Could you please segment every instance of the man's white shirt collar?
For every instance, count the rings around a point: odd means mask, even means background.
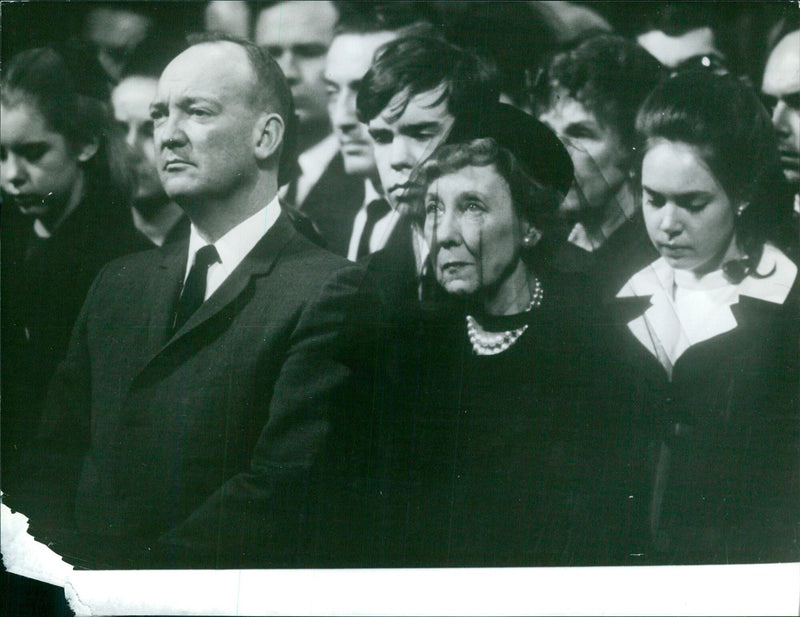
[[[274,224],[281,212],[279,201],[276,195],[265,207],[234,227],[213,244],[219,255],[220,261],[210,266],[208,272],[205,299],[209,298],[224,282]],[[201,236],[194,224],[191,224],[187,264],[184,278],[184,283],[198,250],[208,244]]]
[[[383,199],[382,195],[375,187],[371,180],[365,178],[365,189],[363,202],[354,220],[347,256],[350,261],[356,261],[360,241],[367,219],[367,205],[377,199]],[[391,209],[386,215],[376,222],[369,240],[369,252],[373,253],[383,248],[396,225],[400,217],[395,210]]]

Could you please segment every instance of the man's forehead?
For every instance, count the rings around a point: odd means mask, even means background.
[[[720,55],[713,30],[707,26],[690,30],[680,35],[672,36],[658,30],[654,30],[643,34],[637,37],[637,42],[654,56],[664,65],[668,67],[676,67],[684,61],[695,56],[710,55]]]
[[[202,43],[191,47],[179,55],[165,68],[158,83],[159,97],[171,91],[192,92],[206,92],[227,98],[240,96],[243,89],[251,87],[255,80],[245,50],[238,45],[227,41],[209,43]]]
[[[337,17],[336,10],[330,2],[292,2],[283,2],[271,7],[262,10],[257,19],[256,26],[256,40],[259,45],[281,45],[285,47],[299,44],[320,43],[327,46],[333,38],[333,31]]]
[[[765,71],[763,82],[763,90],[768,94],[779,96],[800,92],[800,31],[796,31],[784,37],[769,56]]]
[[[325,73],[327,78],[338,81],[342,79],[361,79],[368,70],[376,50],[385,43],[397,37],[396,32],[388,31],[361,34],[351,33],[337,35],[333,40],[328,51]]]
[[[116,111],[121,107],[123,107],[129,110],[137,107],[146,110],[152,100],[155,96],[157,90],[158,80],[154,77],[137,76],[123,79],[114,89],[112,93],[112,102]]]

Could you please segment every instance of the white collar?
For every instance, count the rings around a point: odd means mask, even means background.
[[[213,244],[219,254],[220,262],[212,265],[209,269],[206,297],[207,299],[236,268],[272,226],[280,215],[281,209],[277,195],[266,206],[240,223],[230,230]],[[199,249],[208,244],[201,236],[193,223],[190,230],[189,246],[186,272],[184,277],[185,281],[196,254]]]
[[[382,194],[382,193],[377,190],[372,180],[367,177],[364,180],[364,199],[361,207],[365,209],[368,204],[377,199],[385,199]]]
[[[783,304],[797,276],[797,266],[779,249],[770,243],[766,243],[756,272],[762,274],[773,273],[763,278],[746,276],[738,286],[738,296],[746,296],[777,304]],[[649,296],[667,289],[672,290],[675,282],[675,272],[662,257],[651,264],[631,277],[616,296],[620,297]]]
[[[784,303],[797,275],[797,266],[775,246],[766,244],[756,272],[771,275],[760,278],[749,275],[738,284],[726,283],[719,273],[713,272],[689,287],[681,285],[684,295],[676,295],[676,279],[683,278],[662,258],[634,275],[617,294],[618,298],[635,297],[650,297],[650,305],[643,314],[636,317],[626,324],[630,331],[639,341],[662,365],[670,378],[675,364],[680,356],[692,346],[736,328],[738,324],[731,307],[738,302],[740,297],[745,296],[780,305]]]
[[[629,183],[625,182],[615,196],[604,206],[604,218],[599,228],[591,229],[579,221],[573,228],[568,237],[567,241],[590,253],[602,247],[611,235],[615,232],[627,221],[634,217],[636,210],[636,205],[633,193]]]

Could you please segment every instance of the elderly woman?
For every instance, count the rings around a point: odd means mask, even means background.
[[[637,127],[643,139],[642,185],[644,217],[648,234],[661,257],[630,278],[613,304],[620,328],[615,334],[613,358],[623,359],[618,372],[632,380],[625,398],[652,431],[652,466],[648,495],[648,523],[654,538],[649,557],[660,563],[696,563],[797,560],[800,555],[797,534],[800,522],[800,473],[798,377],[798,269],[781,248],[791,213],[791,201],[780,193],[780,159],[770,120],[754,92],[732,77],[695,72],[675,76],[654,91],[638,114]]]
[[[575,167],[575,181],[558,210],[559,243],[553,247],[551,261],[554,268],[564,272],[582,272],[590,274],[602,296],[611,298],[628,277],[655,257],[647,240],[640,214],[636,185],[636,162],[634,121],[639,106],[660,79],[661,68],[657,60],[641,47],[619,36],[602,35],[587,40],[575,48],[555,55],[540,74],[532,93],[538,118],[553,130],[567,147]]]
[[[584,425],[580,377],[589,354],[582,354],[580,310],[567,286],[534,263],[532,250],[538,238],[540,219],[554,209],[570,185],[572,168],[568,154],[552,132],[526,113],[498,103],[478,129],[462,133],[457,129],[421,170],[425,187],[425,235],[431,249],[429,266],[451,302],[440,316],[428,315],[423,356],[426,369],[419,374],[418,408],[402,436],[387,442],[405,462],[393,466],[398,482],[386,490],[397,493],[403,506],[400,545],[392,548],[403,557],[392,565],[437,566],[494,566],[610,562],[611,547],[600,538],[597,522],[607,520],[597,509],[588,516],[593,497],[583,481],[584,464],[596,470],[595,487],[604,483]]]

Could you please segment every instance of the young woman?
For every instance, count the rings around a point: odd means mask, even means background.
[[[800,470],[798,386],[798,340],[799,328],[797,268],[789,257],[791,201],[781,193],[780,160],[771,121],[752,90],[732,77],[692,71],[672,78],[654,90],[638,114],[637,127],[643,140],[642,183],[643,213],[648,235],[662,257],[627,280],[613,304],[619,327],[611,356],[624,359],[617,373],[631,378],[624,399],[634,404],[633,413],[649,430],[651,465],[646,483],[647,520],[652,536],[651,559],[660,563],[719,563],[797,559],[800,516]]]
[[[67,346],[72,327],[90,284],[104,263],[139,246],[136,242],[129,211],[133,177],[124,150],[124,141],[113,129],[107,81],[89,53],[79,47],[67,46],[61,49],[39,48],[18,53],[4,66],[0,104],[0,169],[2,173],[3,211],[2,274],[3,296],[3,398],[4,462],[20,449],[37,425],[39,408],[50,379]]]

